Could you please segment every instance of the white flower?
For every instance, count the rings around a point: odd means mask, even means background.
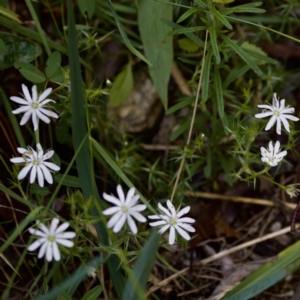
[[[289,114],[294,113],[294,108],[289,106],[285,107],[285,101],[283,98],[280,102],[280,106],[279,104],[279,100],[277,99],[276,92],[275,94],[274,92],[272,105],[258,105],[259,108],[261,108],[269,110],[268,112],[263,112],[255,115],[256,118],[262,118],[272,116],[267,125],[265,129],[266,131],[270,129],[275,123],[277,121],[276,127],[276,131],[280,136],[281,132],[281,121],[283,124],[285,129],[290,133],[289,124],[287,120],[288,119],[293,121],[297,121],[300,119],[296,117]]]
[[[59,220],[55,217],[51,222],[50,229],[43,224],[38,221],[36,222],[38,227],[41,230],[37,230],[30,227],[29,232],[33,235],[40,237],[39,239],[35,241],[28,247],[28,251],[35,251],[39,247],[41,247],[38,254],[38,258],[41,258],[46,255],[46,260],[50,262],[54,257],[54,260],[59,261],[61,257],[59,249],[58,244],[71,248],[74,244],[73,241],[68,240],[75,237],[77,233],[70,231],[64,232],[69,226],[68,222],[63,223],[58,227]]]
[[[190,240],[190,235],[185,231],[195,232],[195,229],[190,225],[185,223],[193,223],[196,221],[193,219],[188,217],[180,218],[189,212],[190,208],[189,206],[182,209],[177,213],[175,209],[170,200],[167,200],[168,209],[164,208],[159,202],[158,207],[165,215],[152,215],[147,217],[154,220],[160,220],[149,224],[151,226],[159,226],[163,225],[157,233],[163,234],[166,230],[170,228],[169,241],[169,245],[173,245],[175,241],[176,231],[186,240]]]
[[[35,180],[37,176],[38,183],[42,188],[44,185],[44,177],[48,183],[51,184],[53,183],[53,179],[49,169],[56,171],[60,170],[60,167],[50,162],[45,161],[53,156],[54,152],[52,149],[44,154],[43,150],[40,144],[38,142],[37,147],[37,151],[35,151],[28,145],[28,149],[21,148],[17,148],[18,152],[23,155],[21,157],[17,157],[10,159],[11,162],[16,163],[26,163],[24,168],[19,172],[18,176],[18,180],[22,180],[28,173],[31,169],[30,177],[30,181],[31,185]]]
[[[279,163],[287,153],[287,151],[284,151],[280,152],[280,143],[278,140],[275,144],[275,147],[273,147],[273,143],[274,142],[270,141],[267,149],[263,147],[261,147],[261,156],[262,154],[261,160],[266,163],[273,167],[278,165]]]
[[[140,212],[146,209],[146,205],[142,204],[135,205],[139,199],[139,195],[134,195],[135,191],[134,187],[129,189],[125,200],[125,196],[121,186],[119,184],[117,187],[117,191],[119,199],[113,196],[103,193],[103,198],[107,201],[116,205],[103,211],[103,215],[113,215],[107,224],[107,228],[112,228],[115,233],[119,232],[123,226],[126,220],[132,232],[135,234],[138,232],[137,227],[132,217],[133,217],[140,222],[146,222],[146,219]]]
[[[32,86],[32,98],[30,95],[28,88],[22,83],[22,88],[25,99],[18,97],[14,96],[10,97],[11,100],[19,104],[24,105],[11,112],[14,114],[24,113],[19,125],[24,125],[29,119],[32,115],[32,120],[34,127],[35,132],[38,128],[38,119],[40,119],[46,123],[50,123],[50,119],[48,117],[58,118],[57,114],[42,107],[50,102],[56,102],[50,99],[46,99],[53,89],[51,88],[46,89],[38,98],[36,85]]]

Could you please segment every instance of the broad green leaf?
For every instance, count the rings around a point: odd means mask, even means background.
[[[210,37],[210,41],[213,52],[216,60],[216,64],[219,64],[221,60],[220,54],[218,48],[218,44],[215,25],[213,24],[209,29]]]
[[[61,56],[60,52],[56,51],[55,51],[51,53],[51,54],[48,58],[46,62],[46,69],[45,69],[47,77],[50,78],[60,69],[61,61]]]
[[[202,102],[206,103],[205,102],[207,101],[210,88],[211,87],[210,82],[211,61],[212,56],[213,52],[212,53],[212,48],[209,48],[206,55],[203,69],[202,88],[201,97],[202,95]]]
[[[10,19],[19,23],[21,23],[19,19],[19,16],[13,12],[9,10],[2,6],[0,6],[0,15],[4,16]]]
[[[66,175],[62,182],[61,181],[64,175],[62,174],[56,174],[54,177],[55,182],[60,183],[65,186],[77,188],[81,188],[81,186],[79,178],[71,175]]]
[[[81,13],[83,16],[87,16],[90,19],[93,15],[95,11],[95,0],[78,0],[77,2]]]
[[[181,49],[187,51],[189,53],[193,53],[198,51],[199,49],[199,45],[192,40],[188,38],[183,38],[178,40],[178,44]]]
[[[35,183],[30,186],[30,193],[33,194],[38,194],[43,196],[47,196],[45,195],[49,194],[49,189],[46,187],[41,187],[37,184]]]
[[[233,289],[224,296],[223,300],[232,300],[241,299],[245,300],[253,298],[255,296],[261,294],[265,290],[287,276],[295,271],[300,268],[300,240],[298,242],[289,247],[277,255],[277,259],[275,259],[265,264],[257,270],[251,274]]]
[[[55,135],[57,140],[60,144],[64,144],[67,141],[69,129],[69,125],[64,117],[62,119],[61,117],[58,123],[56,123],[55,130]]]
[[[74,151],[80,150],[76,158],[76,163],[78,175],[85,200],[89,201],[92,197],[97,205],[90,210],[90,214],[98,218],[99,220],[95,225],[100,242],[104,245],[108,245],[109,242],[107,228],[99,216],[101,212],[97,210],[104,207],[97,189],[91,166],[91,160],[88,141],[85,141],[83,145],[80,144],[85,140],[88,133],[86,127],[86,110],[81,72],[76,29],[75,24],[74,9],[72,0],[68,0],[68,48],[70,67],[71,93],[72,125]],[[113,255],[108,258],[107,263],[108,271],[118,298],[120,298],[124,287],[123,278],[121,273],[120,262],[117,256]],[[109,255],[104,251],[104,259]]]
[[[46,79],[45,75],[38,69],[34,66],[31,64],[24,62],[16,62],[14,65],[14,67],[20,71],[20,72],[24,77],[26,79],[34,83],[41,83],[45,81]]]
[[[213,77],[213,80],[215,89],[215,93],[218,111],[218,113],[221,119],[223,118],[224,114],[224,103],[222,85],[220,71],[219,67],[216,65],[215,65]]]
[[[111,1],[112,0],[108,0],[111,11],[114,18],[119,31],[123,39],[124,44],[125,44],[130,51],[138,57],[149,65],[151,65],[151,63],[137,50],[133,47],[124,30],[122,25],[119,20],[118,16]]]
[[[237,43],[233,41],[226,36],[222,34],[221,35],[223,39],[233,51],[234,51],[250,66],[254,71],[256,73],[260,76],[262,75],[262,72],[257,65],[251,58],[250,55],[246,54],[246,53],[241,47],[237,45]]]
[[[129,277],[126,283],[122,297],[122,300],[136,300],[147,299],[145,292],[150,273],[153,267],[156,257],[156,253],[158,248],[160,235],[156,231],[152,230],[151,236],[145,244],[134,266],[133,271],[129,270]]]
[[[213,7],[211,7],[211,11],[216,19],[220,22],[226,27],[230,30],[234,29],[232,27],[232,26],[224,16],[218,11]]]
[[[2,51],[0,48],[0,69],[4,69],[12,66],[18,62],[29,62],[33,60],[41,54],[41,48],[35,43],[26,39],[21,37],[15,36],[11,34],[0,32],[0,38],[6,47],[6,51]]]
[[[168,103],[168,85],[170,77],[173,60],[173,53],[172,36],[170,33],[170,29],[162,20],[163,18],[168,21],[172,21],[172,5],[158,1],[141,0],[139,3],[138,19],[139,29],[146,57],[153,67],[149,67],[150,75],[157,91],[161,99],[165,109],[167,109]]]
[[[34,298],[36,300],[50,300],[57,299],[59,295],[75,286],[78,286],[87,275],[91,268],[95,268],[97,269],[101,264],[105,262],[105,258],[104,260],[100,257],[96,257],[96,258],[86,263],[81,265],[73,274],[62,283],[59,285],[54,287],[44,295],[40,295]]]
[[[96,300],[100,294],[101,294],[103,289],[101,285],[99,285],[95,287],[87,292],[81,299],[82,300]]]
[[[58,300],[72,300],[72,299],[68,294],[64,292],[63,294],[62,292],[62,294],[58,296]]]
[[[110,95],[109,104],[111,107],[115,107],[120,105],[128,98],[133,87],[133,81],[132,68],[131,63],[128,63],[124,69],[118,74],[113,83],[112,87],[110,91]]]
[[[0,57],[3,55],[7,54],[8,50],[8,49],[5,44],[3,40],[0,38]]]

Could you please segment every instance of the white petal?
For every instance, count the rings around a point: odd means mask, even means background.
[[[170,229],[170,224],[167,224],[165,225],[161,228],[160,229],[158,232],[159,234],[163,234],[169,227]]]
[[[23,94],[24,94],[26,100],[31,103],[32,101],[28,88],[23,84],[22,85]]]
[[[134,221],[130,215],[127,215],[127,222],[129,226],[129,227],[131,230],[133,234],[137,234],[138,230],[137,231],[137,227]]]
[[[43,232],[39,230],[33,228],[29,228],[29,232],[33,235],[43,237],[48,237],[46,236],[48,235]]]
[[[190,210],[190,206],[188,206],[186,207],[182,209],[181,209],[177,215],[178,219],[179,218],[183,215],[187,214]]]
[[[169,244],[172,245],[174,244],[176,235],[175,232],[175,228],[172,226],[171,225],[169,236]]]
[[[113,229],[113,232],[117,233],[118,232],[121,230],[126,220],[126,215],[124,214],[122,214],[121,218],[118,220]]]
[[[11,98],[10,96],[10,100],[11,100],[19,104],[20,104],[24,105],[29,106],[29,105],[28,101],[25,100],[21,98],[16,96],[12,96]]]
[[[33,165],[30,176],[30,183],[32,184],[35,180],[36,179],[37,167],[36,165]]]
[[[48,247],[49,242],[46,240],[42,245],[40,249],[38,254],[38,258],[42,258],[45,254],[46,251]]]
[[[277,134],[279,134],[280,136],[281,132],[281,123],[280,118],[277,118],[276,130]]]
[[[29,245],[27,249],[29,250],[27,251],[34,251],[42,245],[46,240],[46,238],[41,238],[35,241],[31,244]]]
[[[19,107],[18,109],[12,111],[13,114],[25,113],[27,111],[31,109],[30,106],[21,106],[23,107]]]
[[[292,107],[285,107],[285,108],[281,110],[281,114],[289,114],[294,113],[295,109]]]
[[[31,110],[32,112],[32,122],[34,126],[34,130],[35,132],[38,128],[38,120],[35,110]]]
[[[23,157],[14,157],[16,158],[12,158],[9,160],[13,163],[24,163],[25,161]]]
[[[121,204],[120,200],[113,196],[109,195],[105,193],[103,193],[103,197],[105,200],[118,206],[122,205]]]
[[[35,111],[37,116],[39,116],[37,117],[46,123],[49,124],[51,121],[48,117],[41,113],[39,109],[37,109]]]
[[[135,206],[135,205],[138,201],[140,197],[139,195],[134,195],[131,199],[131,200],[127,205],[128,208]]]
[[[125,196],[123,191],[121,185],[118,185],[117,187],[117,191],[119,198],[120,201],[123,205],[125,202]]]
[[[131,188],[130,188],[128,192],[126,197],[125,204],[127,205],[131,202],[135,192],[135,188],[133,187]]]
[[[37,170],[38,184],[39,184],[41,188],[42,187],[44,186],[44,176],[42,172],[40,167],[38,167]]]
[[[64,232],[57,234],[56,233],[56,238],[59,239],[71,239],[75,237],[76,235],[76,233],[75,232],[67,231],[69,232]]]
[[[45,178],[48,183],[51,184],[53,183],[53,179],[51,174],[49,170],[43,165],[40,165],[40,168],[43,172]]]
[[[299,118],[295,117],[296,116],[282,114],[281,117],[283,117],[290,120],[295,121],[299,121]]]
[[[32,102],[37,102],[37,88],[34,84],[34,86],[32,86]]]
[[[52,242],[48,242],[48,246],[46,250],[46,259],[48,262],[52,261],[53,257],[53,244]]]
[[[53,218],[53,221],[52,219],[50,227],[49,229],[50,235],[52,235],[57,232],[55,232],[59,223],[59,219],[57,218]]]
[[[158,221],[154,222],[148,224],[153,227],[164,225],[166,224],[166,221],[162,220]],[[169,227],[169,224],[168,225]]]
[[[63,232],[64,231],[69,227],[69,223],[67,222],[62,223],[56,230],[55,233],[56,235]]]
[[[273,115],[267,124],[267,126],[265,128],[266,132],[267,131],[273,126],[277,119],[277,117]]]
[[[128,209],[131,211],[135,211],[139,212],[144,210],[148,207],[147,206],[143,204],[139,204],[137,205]]]
[[[55,150],[50,150],[46,152],[44,156],[43,154],[43,160],[47,160],[53,156],[55,152],[53,151]]]
[[[53,250],[52,248],[53,252],[53,256],[55,261],[60,261],[61,257],[60,252],[58,246],[56,242],[54,242],[52,243],[53,247]]]
[[[283,117],[280,117],[280,119],[284,126],[286,130],[286,131],[290,132],[289,125],[288,121]]]
[[[151,219],[161,219],[161,216],[157,215],[149,215],[148,218]]]
[[[130,212],[129,214],[134,217],[134,218],[140,222],[144,223],[144,222],[148,221],[147,220],[143,215],[138,212]]]
[[[278,110],[282,111],[285,107],[285,99],[282,99],[280,102],[280,109]]]
[[[43,108],[39,108],[39,111],[43,114],[50,117],[57,118],[59,117],[56,113],[49,110]]]
[[[158,204],[158,208],[162,211],[168,216],[171,218],[172,216],[170,212],[159,203]]]
[[[70,248],[74,246],[74,242],[69,240],[63,239],[56,239],[56,242],[66,247]]]
[[[22,180],[24,177],[25,179],[25,177],[32,167],[32,164],[31,163],[29,164],[22,169],[19,173],[17,178],[19,179],[17,180]]]
[[[50,93],[52,92],[52,88],[47,88],[39,97],[38,102],[40,102],[47,98]]]
[[[44,165],[48,168],[49,168],[54,171],[59,171],[60,169],[61,168],[53,163],[49,162],[44,162]]]
[[[123,213],[120,211],[119,210],[116,214],[111,217],[107,224],[108,229],[109,228],[112,228],[118,221]],[[124,221],[125,223],[125,220]]]
[[[185,231],[177,225],[175,225],[175,228],[177,231],[184,239],[189,240],[190,240],[190,235]]]
[[[255,114],[255,118],[261,118],[268,117],[274,114],[272,113],[274,112],[265,112],[263,113]]]
[[[49,228],[44,225],[43,223],[37,222],[38,223],[38,227],[46,234],[46,236],[50,235],[50,233]]]
[[[257,105],[259,108],[272,110],[273,112],[273,107],[269,105],[263,104],[259,105]]]
[[[191,232],[195,232],[195,228],[188,224],[185,224],[177,223],[177,227],[178,226],[182,228],[187,231]]]
[[[101,212],[105,215],[110,215],[114,214],[118,211],[120,211],[120,207],[116,206],[112,207],[111,207]]]
[[[183,217],[185,218],[180,218],[178,221],[178,223],[184,223],[182,222],[190,223],[194,223],[195,221],[196,220],[188,217]]]
[[[23,126],[29,119],[32,113],[32,110],[31,109],[26,112],[25,113],[22,118],[20,122],[20,125]]]
[[[176,211],[174,206],[170,200],[167,200],[167,205],[170,211],[173,218],[176,217]]]

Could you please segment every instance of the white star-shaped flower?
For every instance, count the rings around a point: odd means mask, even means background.
[[[287,151],[284,151],[280,152],[280,143],[278,140],[275,144],[275,147],[273,147],[273,143],[271,140],[268,145],[268,149],[261,147],[261,156],[262,154],[261,160],[266,163],[273,167],[278,165],[279,163],[287,153]]]
[[[9,160],[13,163],[26,163],[24,168],[20,171],[17,178],[20,180],[24,179],[27,174],[31,169],[30,178],[30,182],[31,184],[35,181],[37,176],[38,183],[42,188],[44,185],[44,177],[48,183],[51,184],[53,183],[53,179],[51,174],[48,169],[55,171],[59,171],[60,167],[50,162],[45,161],[49,159],[54,155],[54,151],[52,149],[44,154],[44,152],[40,144],[38,142],[37,147],[37,151],[33,150],[29,145],[27,149],[21,148],[17,148],[18,152],[23,155],[20,157],[16,157]]]
[[[51,88],[46,89],[38,98],[37,91],[37,87],[34,85],[32,88],[32,98],[27,87],[22,83],[22,88],[25,99],[15,96],[10,97],[11,100],[19,104],[24,105],[11,112],[14,114],[24,113],[19,125],[24,125],[29,119],[32,115],[32,120],[34,127],[35,132],[38,128],[38,120],[40,119],[49,125],[50,121],[49,117],[58,118],[57,114],[47,109],[43,108],[47,103],[56,101],[50,99],[46,99],[53,89]]]
[[[194,219],[187,217],[182,218],[183,215],[187,214],[190,210],[190,206],[184,208],[177,212],[174,207],[170,200],[167,200],[167,204],[168,210],[159,203],[158,208],[165,214],[161,215],[152,215],[147,217],[154,220],[160,220],[149,224],[151,226],[162,226],[158,232],[158,233],[163,234],[166,230],[170,228],[169,239],[169,244],[172,245],[174,244],[176,236],[176,230],[185,240],[190,240],[190,235],[185,231],[191,232],[195,232],[195,229],[190,225],[185,223],[194,223],[195,221]]]
[[[135,191],[134,187],[129,189],[125,200],[125,196],[121,186],[119,184],[117,187],[117,191],[119,199],[113,196],[103,193],[103,198],[107,201],[116,205],[107,209],[103,211],[103,215],[113,215],[108,222],[107,225],[108,228],[112,228],[115,233],[119,232],[123,226],[126,220],[132,232],[135,234],[138,232],[135,222],[132,217],[133,217],[140,222],[146,222],[146,219],[140,212],[146,209],[146,205],[142,204],[136,204],[139,199],[139,195],[134,195]]]
[[[266,131],[270,129],[275,123],[277,121],[276,127],[276,131],[280,136],[281,132],[281,122],[282,122],[286,131],[290,132],[289,125],[287,119],[294,121],[298,121],[300,119],[296,117],[289,114],[294,113],[294,108],[289,106],[285,107],[285,100],[283,99],[281,100],[279,105],[279,100],[277,99],[276,92],[275,94],[274,92],[272,105],[258,105],[258,107],[263,109],[270,110],[266,112],[264,110],[263,112],[255,115],[256,119],[257,118],[271,117],[265,129]]]
[[[38,227],[41,230],[37,230],[30,227],[29,232],[33,235],[40,237],[39,239],[35,241],[28,247],[28,251],[34,251],[38,248],[41,247],[38,254],[38,258],[43,258],[41,257],[46,256],[46,260],[50,262],[54,259],[54,260],[59,261],[61,258],[60,252],[58,247],[58,243],[64,246],[70,248],[74,246],[74,242],[69,240],[75,237],[76,233],[71,231],[65,232],[65,231],[69,226],[68,222],[63,223],[58,227],[59,220],[55,217],[51,222],[50,228],[46,227],[45,225],[38,221],[36,222]]]

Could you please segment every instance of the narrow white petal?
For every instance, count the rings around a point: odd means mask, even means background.
[[[280,136],[281,132],[281,122],[279,118],[277,118],[276,130],[277,134],[279,134]]]
[[[289,126],[290,128],[288,121],[286,120],[287,119],[281,116],[280,119],[284,126],[287,131],[290,132]]]
[[[25,113],[21,119],[20,124],[22,126],[28,121],[32,113],[32,109],[31,109],[26,112]]]
[[[46,236],[50,235],[50,233],[49,228],[42,223],[38,222],[36,223],[38,223],[38,227],[46,234]]]
[[[281,117],[284,118],[294,121],[299,121],[299,118],[296,117],[292,115],[288,115],[282,114]]]
[[[23,153],[28,152],[28,149],[23,148],[19,147],[18,146],[17,151],[21,154],[25,154]]]
[[[46,240],[46,238],[41,238],[35,241],[31,244],[29,245],[27,249],[29,250],[27,251],[34,251],[42,245]]]
[[[37,102],[37,88],[34,84],[34,86],[32,86],[32,102]]]
[[[31,110],[32,114],[32,122],[34,126],[34,130],[35,132],[38,128],[38,120],[35,110]]]
[[[164,225],[166,224],[166,221],[162,220],[158,221],[154,222],[148,224],[153,227]],[[169,224],[168,225],[169,227]]]
[[[16,158],[12,158],[9,160],[13,163],[25,163],[25,159],[22,157],[14,157]]]
[[[175,232],[175,228],[172,226],[171,225],[169,236],[169,244],[172,245],[174,244],[176,235]]]
[[[60,252],[58,246],[56,242],[53,242],[53,250],[52,248],[53,252],[53,256],[55,261],[60,261],[61,257]]]
[[[188,224],[185,224],[177,223],[177,227],[178,226],[182,228],[187,231],[191,232],[195,232],[195,228]]]
[[[133,219],[130,215],[127,215],[127,222],[129,226],[129,227],[131,230],[133,234],[137,234],[138,230],[137,231],[137,227]]]
[[[121,185],[118,185],[117,187],[117,191],[119,198],[120,201],[123,205],[125,202],[125,196],[123,191]]]
[[[113,196],[109,195],[105,193],[103,193],[103,197],[105,200],[118,206],[122,205],[121,204],[120,200]]]
[[[32,102],[32,98],[31,97],[28,89],[27,86],[26,87],[23,83],[22,86],[23,93],[27,101],[31,103]]]
[[[56,239],[56,242],[66,247],[70,248],[74,246],[74,242],[66,239]]]
[[[158,208],[162,211],[168,216],[171,218],[172,216],[170,212],[159,203],[158,204]]]
[[[22,98],[15,96],[11,96],[13,97],[9,97],[11,98],[9,99],[19,104],[29,106],[29,102],[25,100]]]
[[[185,218],[180,218],[178,221],[178,223],[184,223],[182,222],[190,223],[194,223],[195,221],[195,219],[187,217],[183,217]]]
[[[127,205],[131,202],[135,192],[135,188],[133,187],[131,188],[130,188],[128,192],[126,197],[125,204]]]
[[[173,218],[176,217],[176,211],[174,206],[170,200],[167,200],[167,205],[170,211]]]
[[[29,228],[29,232],[33,235],[41,237],[48,237],[46,236],[48,235],[43,232],[39,230],[33,228]]]
[[[147,207],[147,206],[143,204],[139,204],[137,205],[128,209],[131,211],[139,211],[137,212],[144,211]]]
[[[53,151],[55,150],[50,150],[46,152],[44,156],[43,154],[43,160],[47,160],[53,156],[55,152]]]
[[[43,108],[39,108],[39,111],[43,114],[49,117],[56,118],[60,117],[56,114],[56,113],[49,110]]]
[[[49,124],[51,121],[48,117],[41,113],[39,109],[37,109],[35,111],[37,116],[39,116],[37,117],[46,123]]]
[[[285,107],[285,99],[282,99],[280,102],[280,111],[282,111]]]
[[[37,167],[36,165],[33,165],[30,176],[30,183],[32,184],[35,180],[36,179]]]
[[[170,224],[167,224],[165,225],[161,228],[160,229],[158,232],[159,234],[163,234],[169,227],[170,229]]]
[[[130,207],[128,208],[135,206],[135,205],[138,201],[140,197],[139,195],[134,195],[131,200],[127,205],[127,207]]]
[[[19,107],[18,109],[12,111],[13,115],[14,114],[24,113],[31,109],[29,106],[21,106],[23,107]]]
[[[278,153],[280,148],[280,142],[278,141],[276,141],[274,149],[274,154]]]
[[[67,231],[69,232],[64,232],[57,234],[56,233],[56,238],[59,239],[71,239],[75,237],[76,235],[76,233],[75,232]]]
[[[49,168],[54,171],[59,171],[60,169],[61,168],[53,163],[49,162],[44,162],[44,165],[48,168]]]
[[[120,211],[119,210],[116,214],[111,217],[107,224],[108,229],[109,228],[112,228],[118,221],[122,215],[123,213]]]
[[[65,222],[61,224],[55,231],[55,235],[56,235],[63,232],[64,231],[69,227],[69,223],[67,222]]]
[[[48,242],[48,246],[46,250],[46,260],[49,262],[51,262],[53,258],[53,244],[52,242]]]
[[[55,232],[59,223],[59,219],[57,218],[53,218],[53,221],[52,219],[50,227],[49,229],[50,235],[52,235],[57,232]]]
[[[49,242],[46,240],[42,245],[40,249],[38,254],[38,258],[42,258],[44,256],[48,246]]]
[[[285,108],[281,110],[281,114],[289,114],[294,113],[295,109],[292,107],[285,107]]]
[[[268,109],[272,111],[273,111],[273,107],[269,105],[263,104],[259,105],[257,105],[258,107],[264,109]]]
[[[149,215],[148,218],[151,219],[161,219],[161,216],[157,215]]]
[[[49,170],[44,165],[40,165],[40,168],[43,172],[45,178],[48,183],[51,184],[53,183],[53,179],[51,174]]]
[[[47,98],[50,93],[52,92],[52,88],[48,88],[39,96],[38,101],[39,102],[40,102]]]
[[[178,219],[179,218],[184,215],[188,213],[190,210],[190,206],[188,206],[180,210],[178,214],[177,215]]]
[[[267,127],[266,125],[265,129],[267,132],[274,124],[277,119],[277,117],[273,115],[267,124]]]
[[[177,225],[175,225],[175,228],[177,231],[184,239],[189,240],[190,240],[190,235],[184,230]]]
[[[263,113],[255,114],[255,118],[261,118],[268,117],[274,114],[272,113],[274,112],[265,112]]]
[[[130,212],[130,215],[140,222],[144,223],[144,222],[148,221],[147,220],[143,215],[138,212]]]
[[[37,170],[38,184],[39,184],[41,188],[42,187],[44,186],[44,176],[42,172],[40,167],[38,167]]]
[[[120,211],[120,207],[116,206],[112,207],[111,207],[101,212],[105,215],[110,215],[114,214],[118,211]]]
[[[22,180],[28,173],[32,167],[32,164],[31,163],[29,164],[22,169],[19,173],[17,178],[19,179],[17,180]]]
[[[118,232],[121,230],[126,220],[126,215],[124,214],[122,214],[121,218],[118,220],[113,229],[113,232],[117,233]]]

